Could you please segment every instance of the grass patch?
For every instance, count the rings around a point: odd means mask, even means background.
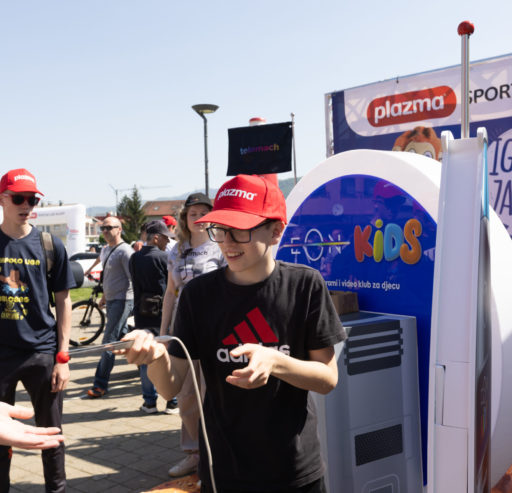
[[[77,302],[75,301],[85,300],[89,299],[90,296],[92,291],[92,288],[88,287],[84,288],[79,288],[71,289],[70,291],[70,295],[72,303]]]

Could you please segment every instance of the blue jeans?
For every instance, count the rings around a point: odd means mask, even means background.
[[[127,330],[127,320],[133,309],[133,300],[112,300],[106,302],[107,321],[102,342],[107,343],[119,340]],[[115,356],[111,351],[107,351],[102,354],[96,370],[94,382],[94,387],[98,387],[106,391],[108,387],[109,378],[115,362]]]
[[[145,404],[150,406],[155,405],[157,401],[158,395],[154,386],[147,374],[147,365],[139,365],[139,371],[142,389],[142,393]]]

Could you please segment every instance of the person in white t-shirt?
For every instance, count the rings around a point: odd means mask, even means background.
[[[200,275],[215,270],[226,263],[217,244],[211,241],[206,230],[206,224],[197,224],[196,221],[211,211],[212,204],[209,198],[201,193],[193,193],[187,199],[179,214],[177,232],[178,241],[169,254],[168,269],[168,281],[163,303],[160,335],[166,335],[172,331],[174,315],[181,291],[187,282]],[[182,420],[181,439],[181,449],[188,454],[182,461],[170,468],[169,475],[173,477],[189,474],[197,469],[199,459],[198,450],[199,446],[198,441],[199,408],[194,391],[191,373],[188,374],[181,391],[177,396],[180,415]],[[200,376],[200,365],[196,360],[195,364],[196,376]],[[172,409],[172,402],[168,402],[168,407]]]

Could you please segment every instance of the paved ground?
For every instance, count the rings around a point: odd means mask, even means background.
[[[100,399],[88,399],[85,394],[90,387],[99,356],[75,358],[70,362],[71,380],[65,395],[63,429],[66,439],[66,466],[68,482],[67,493],[126,492],[143,492],[169,481],[167,469],[183,457],[179,446],[181,421],[178,415],[167,415],[163,413],[148,415],[139,410],[142,400],[140,382],[136,366],[127,364],[124,358],[118,357],[112,374],[110,393]],[[32,493],[45,491],[40,453],[15,449],[11,471],[11,493]],[[31,408],[30,400],[21,385],[17,394],[17,403]],[[165,401],[159,397],[159,409],[165,409]]]

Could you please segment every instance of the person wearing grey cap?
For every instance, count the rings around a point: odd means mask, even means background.
[[[188,196],[178,216],[177,243],[169,254],[167,288],[164,299],[160,334],[164,335],[172,331],[172,321],[180,294],[186,283],[196,277],[225,265],[225,261],[217,244],[211,241],[206,230],[206,226],[194,222],[212,210],[212,204],[209,198],[203,193],[195,193]],[[169,475],[173,477],[187,474],[196,470],[198,462],[198,435],[199,407],[195,396],[190,372],[178,397],[178,406],[182,420],[181,439],[181,449],[188,454],[183,460],[169,469]],[[200,374],[199,362],[195,362],[196,375]]]
[[[161,309],[163,296],[166,290],[167,280],[167,257],[166,248],[171,234],[163,221],[156,220],[146,223],[146,244],[130,257],[129,266],[132,281],[134,296],[134,316],[136,328],[150,330],[154,335],[158,335],[161,322]],[[142,364],[139,368],[144,402],[139,409],[149,414],[157,413],[157,394],[154,386],[147,376],[147,366]]]

